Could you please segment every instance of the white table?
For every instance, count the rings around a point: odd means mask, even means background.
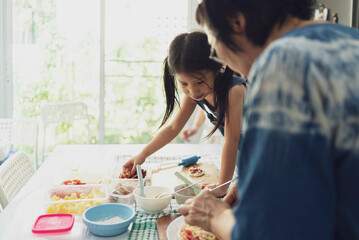
[[[83,223],[81,217],[77,217],[73,229],[69,232],[49,235],[33,234],[31,230],[34,223],[37,217],[45,213],[43,194],[49,186],[57,184],[65,177],[63,175],[66,169],[76,166],[83,168],[94,166],[105,173],[107,169],[111,166],[116,155],[126,154],[133,155],[140,151],[145,145],[130,144],[126,145],[63,145],[59,146],[51,153],[46,161],[37,171],[15,198],[9,204],[0,215],[0,239],[92,239],[127,239],[130,230],[119,236],[103,238],[91,234]],[[220,156],[221,152],[221,146],[216,144],[169,144],[153,155],[160,156],[182,156],[186,154],[190,155],[213,154]]]

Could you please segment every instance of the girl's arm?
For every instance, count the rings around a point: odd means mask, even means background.
[[[192,126],[192,127],[189,128],[181,132],[181,138],[185,141],[189,142],[190,141],[189,138],[190,137],[197,133],[197,132],[200,128],[204,122],[205,120],[205,115],[203,110],[199,108],[194,122]]]
[[[126,162],[123,167],[125,169],[131,168],[131,173],[134,173],[136,170],[136,164],[142,164],[145,160],[145,159],[154,153],[173,140],[177,136],[184,126],[190,117],[196,107],[196,103],[190,98],[186,96],[184,96],[181,106],[171,122],[165,127],[143,148],[141,152],[131,159]]]
[[[198,113],[197,113],[195,121],[192,127],[195,128],[199,129],[201,127],[205,120],[205,115],[203,110],[202,109],[198,109]]]
[[[225,117],[225,123],[224,134],[225,138],[222,150],[219,183],[220,184],[232,179],[236,163],[238,146],[239,141],[240,137],[242,118],[244,96],[245,94],[245,87],[242,85],[237,85],[232,87],[229,93],[228,100],[228,113]],[[227,193],[228,185],[226,186],[214,191],[217,196],[222,196]]]

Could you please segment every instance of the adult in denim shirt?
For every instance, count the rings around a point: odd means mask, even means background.
[[[217,200],[210,192],[206,191],[179,209],[184,216],[187,223],[200,226],[217,234],[223,239],[264,239],[268,240],[289,239],[359,239],[359,59],[359,30],[338,24],[312,21],[313,0],[204,0],[197,9],[197,20],[207,33],[209,41],[219,57],[235,71],[239,68],[249,70],[248,80],[249,84],[246,97],[247,110],[244,115],[243,126],[245,133],[238,167],[240,179],[237,190],[239,198],[233,209],[224,201]]]

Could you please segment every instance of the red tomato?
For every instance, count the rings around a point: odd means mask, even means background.
[[[67,185],[72,184],[72,181],[71,180],[67,180],[63,182],[62,183],[62,184]]]
[[[73,179],[72,182],[75,184],[81,183],[81,181],[77,179]]]

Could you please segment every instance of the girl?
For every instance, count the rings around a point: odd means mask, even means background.
[[[241,123],[246,83],[244,78],[233,76],[233,71],[228,68],[223,68],[221,63],[215,61],[209,58],[210,54],[210,47],[206,35],[201,32],[192,32],[178,35],[170,44],[169,53],[164,62],[164,85],[167,107],[160,128],[165,124],[172,114],[176,104],[181,106],[172,121],[157,134],[146,146],[143,150],[134,157],[125,163],[123,169],[131,169],[131,174],[136,173],[136,164],[142,164],[146,158],[167,144],[177,136],[183,128],[198,105],[206,112],[208,117],[215,126],[208,136],[212,135],[218,128],[225,137],[223,145],[219,181],[218,185],[232,179],[236,162],[237,152],[241,129]],[[222,196],[226,194],[228,186],[217,189],[213,192],[217,196]],[[183,91],[184,95],[182,102],[179,104],[177,85]]]

